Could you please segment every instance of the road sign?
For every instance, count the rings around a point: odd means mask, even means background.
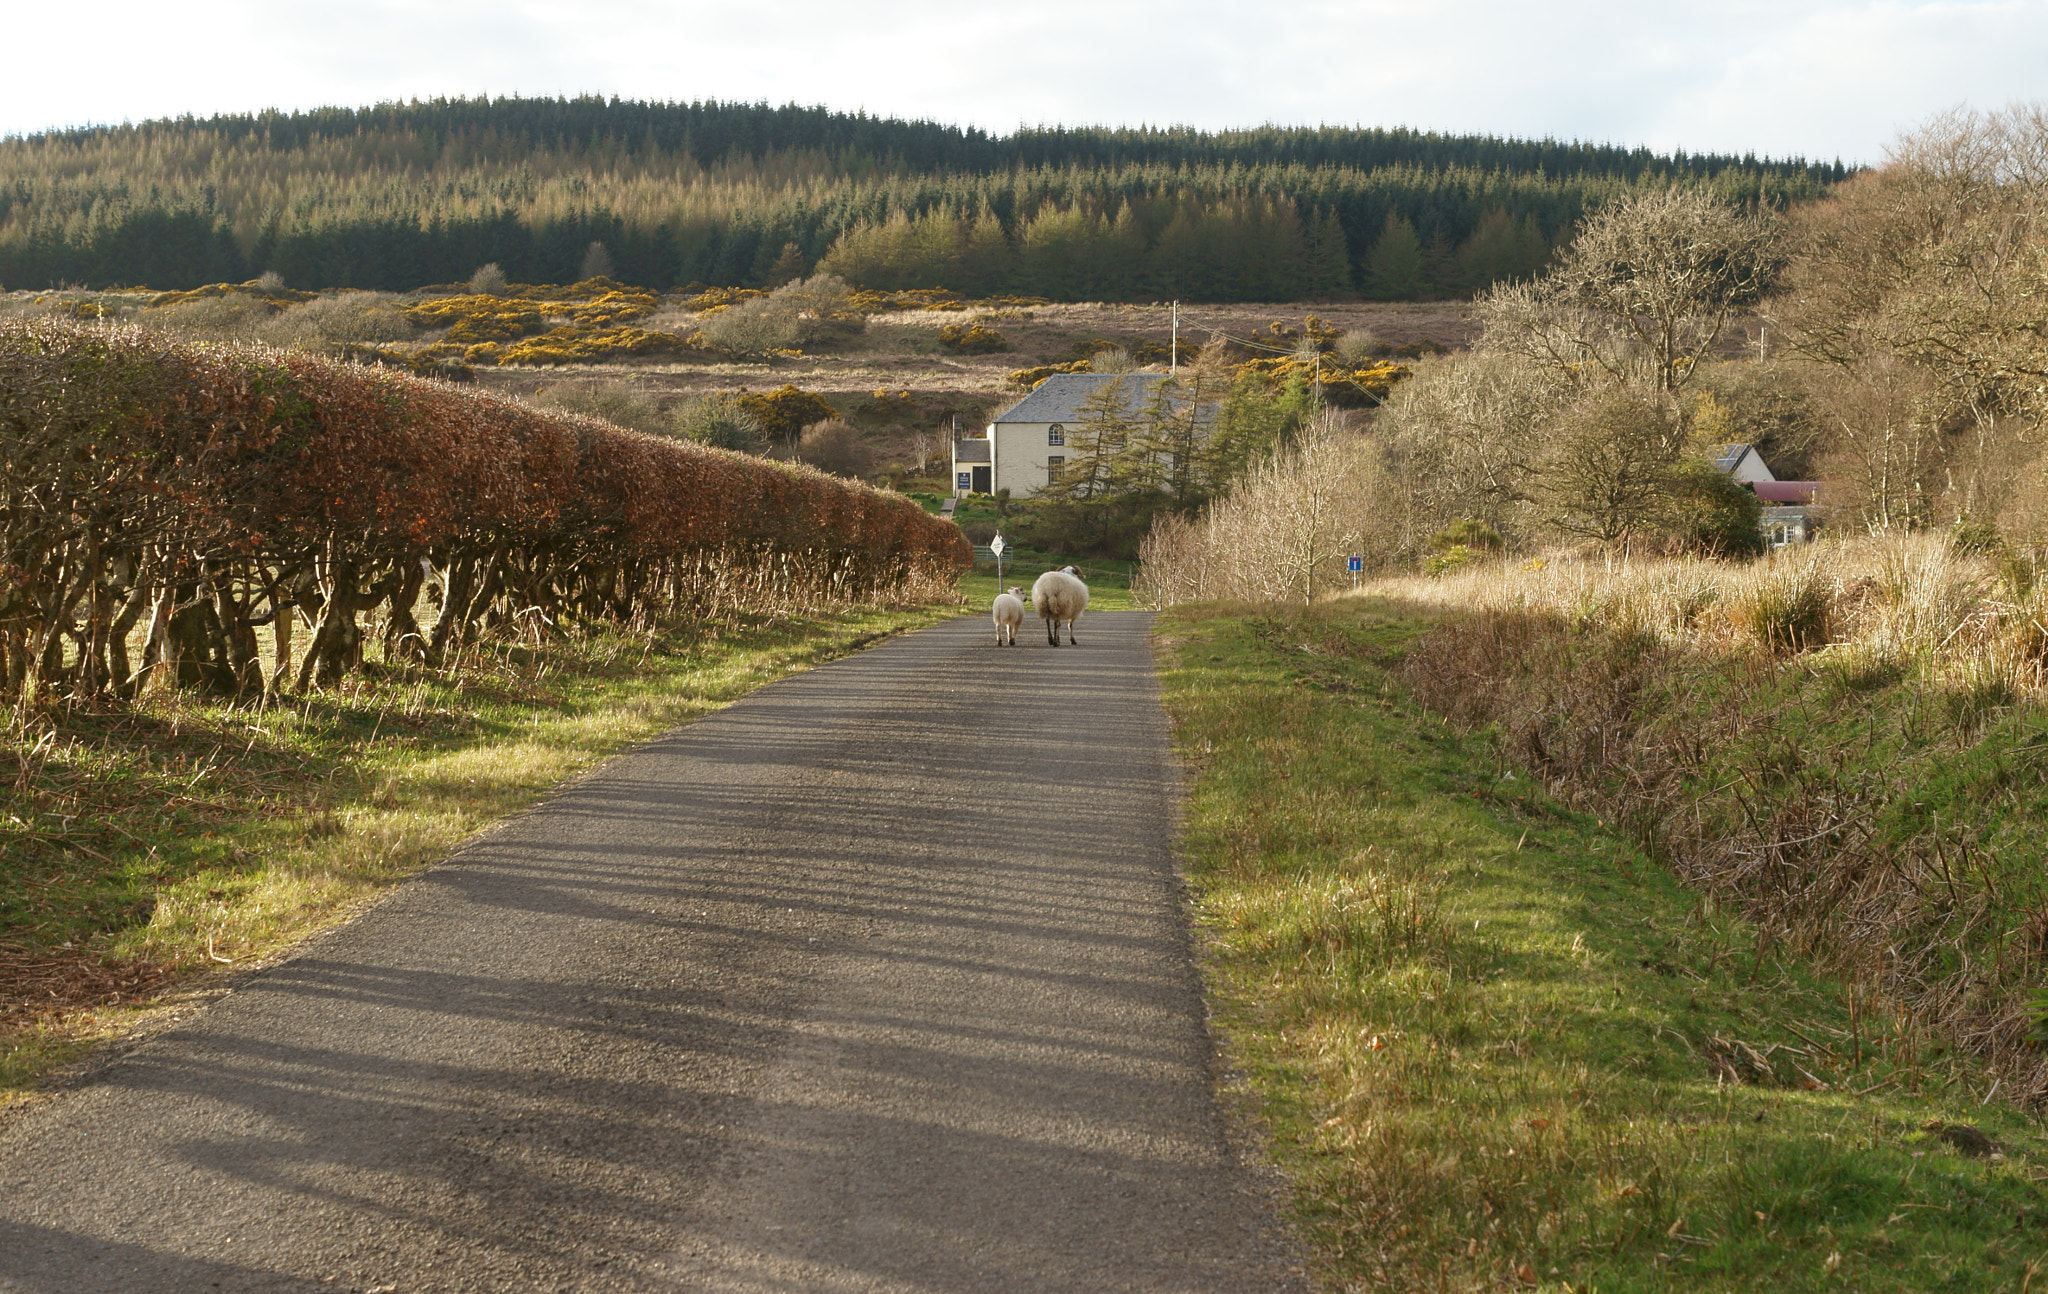
[[[1356,554],[1350,554],[1347,559],[1349,572],[1356,573],[1362,571],[1362,555]]]
[[[998,533],[992,539],[990,545],[991,550],[995,555],[1000,556],[1005,550],[1007,546],[1002,536]]]

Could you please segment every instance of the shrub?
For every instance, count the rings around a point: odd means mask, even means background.
[[[749,300],[767,296],[766,290],[746,288],[709,288],[688,298],[683,304],[684,309],[697,312],[719,310]]]
[[[235,296],[250,297],[265,301],[276,307],[309,301],[319,294],[308,291],[295,291],[284,287],[281,278],[273,273],[267,273],[260,278],[240,284],[211,284],[187,291],[160,293],[148,302],[148,308],[157,309],[205,299]]]
[[[1365,361],[1374,357],[1380,346],[1379,340],[1369,329],[1359,328],[1345,332],[1335,340],[1331,353],[1349,368],[1365,367]]]
[[[1441,553],[1456,547],[1491,553],[1500,552],[1506,547],[1506,541],[1497,529],[1483,521],[1464,517],[1433,535],[1428,543],[1432,550]]]
[[[257,330],[261,339],[277,344],[319,345],[371,345],[409,341],[417,335],[417,328],[397,305],[395,294],[364,291],[348,291],[320,297],[284,310],[260,325]]]
[[[770,360],[776,353],[846,335],[865,323],[843,280],[831,275],[792,282],[764,295],[754,296],[709,312],[701,321],[702,332],[711,343],[739,358]]]
[[[1009,343],[998,332],[978,322],[965,325],[947,325],[941,329],[939,338],[941,346],[956,353],[969,355],[997,353],[1010,349]]]
[[[625,288],[605,278],[592,278],[566,287],[503,284],[497,294],[466,293],[440,297],[406,308],[406,318],[422,328],[447,327],[446,341],[471,347],[491,343],[517,343],[533,337],[537,341],[501,352],[474,352],[469,361],[549,365],[648,354],[681,345],[674,335],[622,326],[652,313],[659,303],[656,295]],[[549,328],[552,319],[566,319],[568,323]]]
[[[1687,460],[1673,468],[1667,479],[1665,531],[1681,548],[1704,555],[1728,558],[1746,558],[1761,555],[1767,548],[1761,528],[1762,504],[1755,493],[1709,462]]]
[[[212,295],[186,294],[166,305],[153,305],[138,314],[137,321],[146,327],[192,337],[244,340],[252,339],[277,311],[268,300],[254,294],[232,292]]]
[[[507,288],[507,277],[497,262],[490,262],[479,267],[473,274],[467,284],[470,294],[488,296],[503,295]]]
[[[892,391],[886,388],[877,388],[860,407],[861,412],[886,420],[895,421],[916,417],[919,411],[908,388]]]
[[[679,348],[681,341],[672,334],[628,327],[590,328],[571,325],[553,329],[542,336],[526,339],[505,347],[497,362],[504,365],[554,366],[571,363],[590,363],[659,353]]]
[[[1424,562],[1424,573],[1433,578],[1439,578],[1450,573],[1476,564],[1482,558],[1480,553],[1462,543],[1451,543],[1432,553]]]
[[[866,475],[872,468],[873,454],[854,427],[835,417],[802,428],[793,457],[798,461],[838,476],[855,477]]]
[[[757,394],[747,394],[737,397],[738,403],[754,417],[764,435],[776,440],[795,441],[807,426],[838,418],[838,410],[818,396],[788,384],[774,391]]]
[[[1965,516],[1959,518],[1950,535],[1950,543],[1957,553],[1982,555],[2000,553],[2005,546],[1997,524],[1990,522],[1973,520]]]
[[[1033,390],[1053,374],[1090,372],[1089,359],[1065,363],[1046,365],[1012,371],[1005,376],[1009,384]]]
[[[543,388],[533,396],[534,403],[543,407],[599,418],[616,426],[650,434],[665,435],[672,431],[672,420],[646,395],[624,382],[589,380],[556,383]]]
[[[940,311],[966,310],[969,304],[953,292],[940,288],[894,291],[864,290],[852,293],[849,298],[849,307],[865,314],[915,310]]]
[[[1325,398],[1332,404],[1345,407],[1374,406],[1384,402],[1396,384],[1412,375],[1408,366],[1388,361],[1375,362],[1359,367],[1348,367],[1333,356],[1325,356],[1319,365],[1313,357],[1291,356],[1247,360],[1236,368],[1237,377],[1256,376],[1276,387],[1296,378],[1312,383],[1319,372]]]
[[[690,400],[677,408],[670,421],[673,434],[690,441],[715,448],[757,454],[765,445],[767,438],[757,417],[737,398],[723,393]]]

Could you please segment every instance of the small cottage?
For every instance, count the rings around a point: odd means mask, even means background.
[[[1764,505],[1760,524],[1767,542],[1775,548],[1807,542],[1818,528],[1817,505],[1822,483],[1811,481],[1785,481],[1768,480],[1751,482],[1751,488]]]
[[[954,439],[953,464],[956,496],[1008,489],[1013,499],[1031,498],[1067,464],[1067,432],[1082,421],[1082,411],[1109,386],[1120,382],[1124,409],[1131,417],[1138,417],[1155,397],[1157,385],[1168,377],[1160,373],[1088,374],[1053,374],[1019,402],[998,414],[981,434]]]
[[[1753,445],[1745,443],[1722,445],[1714,454],[1715,465],[1749,487],[1764,505],[1759,525],[1767,542],[1773,549],[1803,543],[1814,537],[1819,527],[1818,505],[1821,483],[1813,481],[1779,481]]]

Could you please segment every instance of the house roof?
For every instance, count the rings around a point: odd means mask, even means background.
[[[1815,503],[1822,483],[1814,481],[1758,481],[1750,484],[1757,497],[1768,504],[1805,505]]]
[[[1714,466],[1725,472],[1732,472],[1742,461],[1744,457],[1754,452],[1754,445],[1747,443],[1734,443],[1721,446],[1714,451]]]
[[[1091,374],[1056,374],[1049,377],[1027,396],[990,420],[1001,423],[1060,423],[1080,420],[1084,406],[1106,386],[1119,381],[1123,383],[1125,412],[1134,416],[1142,411],[1153,395],[1153,388],[1168,375],[1156,373]]]
[[[956,440],[953,445],[953,458],[956,464],[964,464],[987,463],[991,462],[990,442],[984,439]]]

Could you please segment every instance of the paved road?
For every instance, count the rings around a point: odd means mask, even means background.
[[[0,1126],[0,1291],[311,1291],[1264,1291],[1300,1289],[1265,1180],[1232,1154],[1208,1084],[1211,1056],[1168,849],[1172,778],[1141,614],[1086,616],[1079,649],[994,648],[984,620],[958,620],[784,682],[624,756],[402,888],[384,904],[67,1093]]]

